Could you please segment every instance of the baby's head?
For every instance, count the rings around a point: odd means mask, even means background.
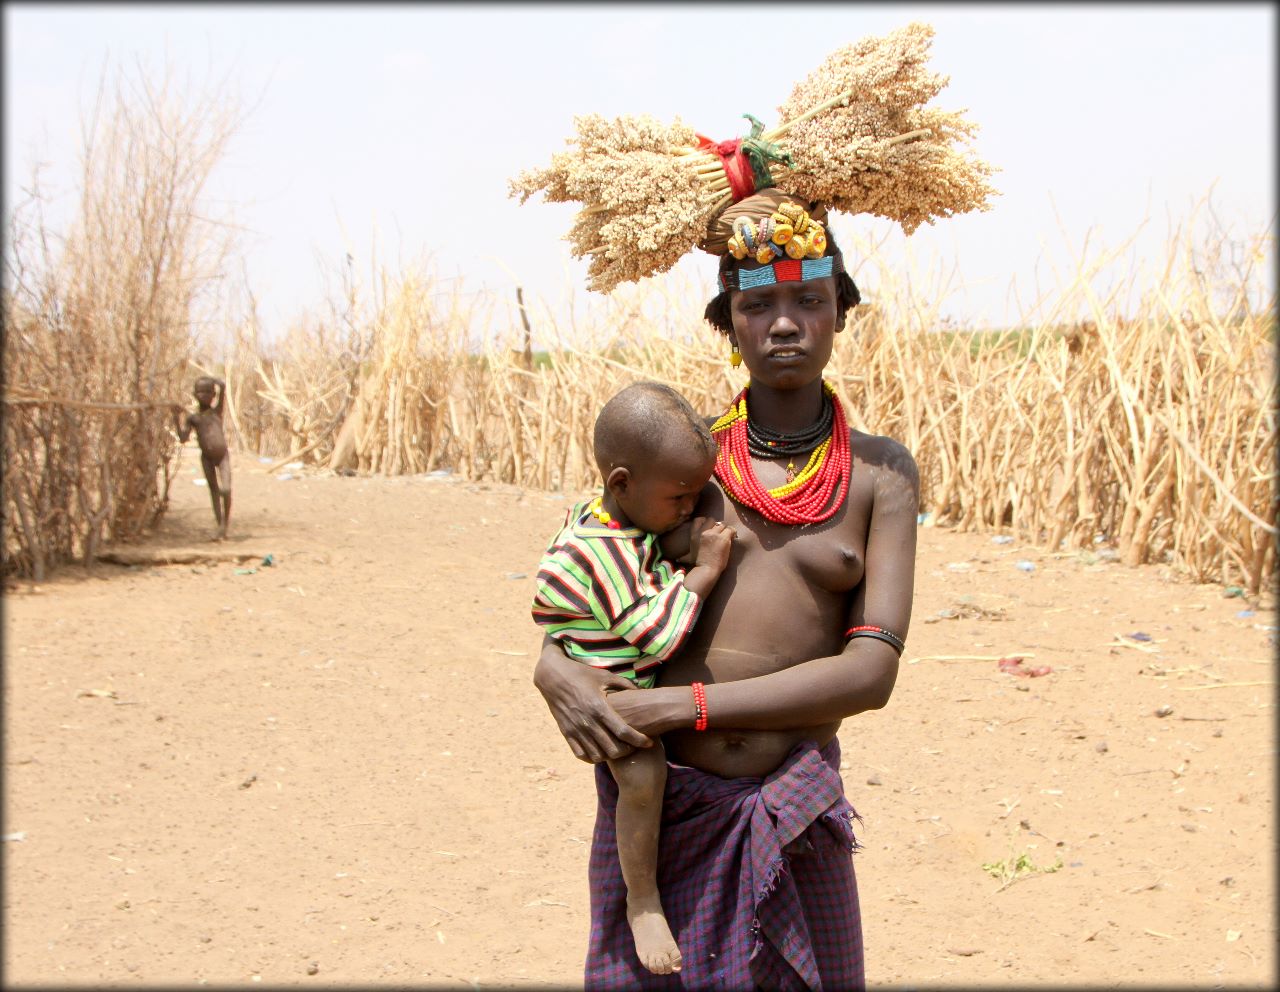
[[[193,389],[193,394],[203,407],[212,405],[216,390],[216,382],[212,377],[206,376],[202,376],[196,379]]]
[[[596,462],[607,490],[632,525],[654,533],[666,533],[689,519],[700,493],[713,472],[718,448],[706,425],[685,398],[669,386],[654,382],[639,382],[623,389],[605,404],[595,423],[594,442]]]

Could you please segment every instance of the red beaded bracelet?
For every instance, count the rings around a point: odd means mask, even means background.
[[[902,639],[887,629],[872,625],[858,625],[850,628],[845,634],[845,640],[847,641],[856,637],[872,637],[890,644],[900,656],[905,647],[905,643]]]
[[[695,721],[694,730],[699,731],[706,731],[708,722],[707,715],[707,708],[704,683],[694,681],[691,686],[694,695],[695,713]]]

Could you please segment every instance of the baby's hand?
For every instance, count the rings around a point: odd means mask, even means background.
[[[698,545],[701,532],[712,522],[709,517],[697,516],[686,522],[664,536],[663,547],[684,548],[682,554],[677,550],[672,553],[679,564],[694,565],[697,560]]]
[[[719,521],[709,521],[704,518],[698,518],[705,525],[699,529],[697,520],[694,525],[693,543],[696,548],[696,564],[714,569],[721,572],[727,567],[732,543],[736,536],[736,530]]]

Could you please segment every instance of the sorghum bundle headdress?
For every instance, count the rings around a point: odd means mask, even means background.
[[[716,143],[678,120],[669,127],[647,116],[606,119],[595,114],[574,118],[578,137],[545,168],[527,170],[510,182],[510,193],[524,201],[540,190],[550,202],[582,202],[568,236],[575,257],[590,257],[589,282],[591,289],[607,293],[619,284],[667,271],[695,246],[719,256],[733,247],[738,232],[716,222],[730,205],[766,188],[851,214],[868,213],[896,221],[908,235],[922,223],[989,206],[991,166],[961,149],[977,128],[960,114],[926,106],[946,85],[947,78],[925,70],[933,27],[916,22],[880,38],[871,37],[837,50],[796,87],[779,109],[781,123],[770,130],[748,114],[752,127],[745,138]],[[790,258],[820,257],[823,252],[806,243],[804,252]]]

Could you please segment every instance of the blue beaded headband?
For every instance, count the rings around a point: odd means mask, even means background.
[[[828,256],[816,259],[784,259],[753,269],[745,269],[735,266],[717,278],[721,292],[733,289],[743,290],[793,281],[808,281],[832,276],[844,271],[841,258],[835,256]]]

